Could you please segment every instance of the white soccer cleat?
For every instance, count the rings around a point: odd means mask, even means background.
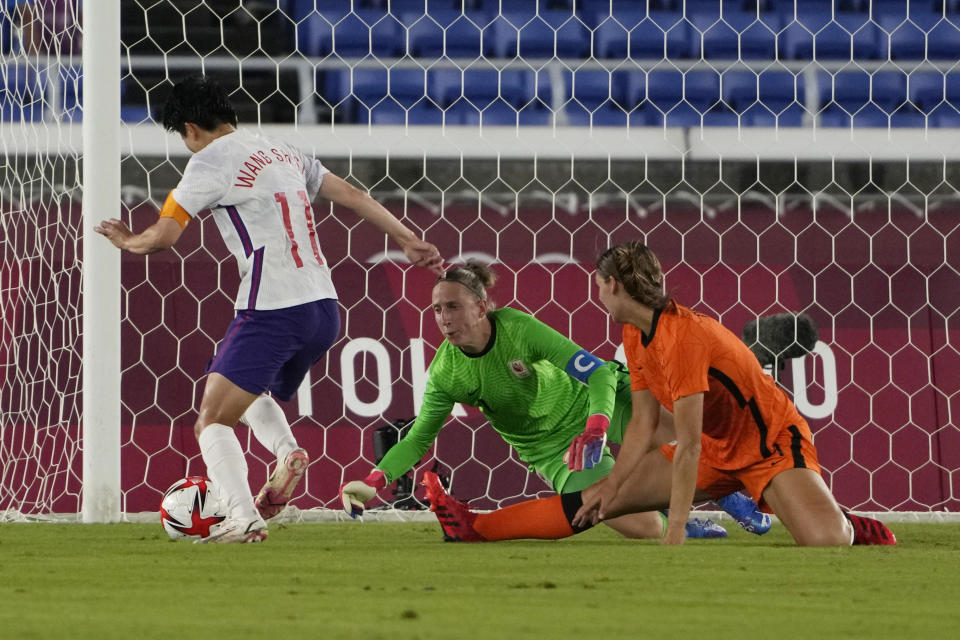
[[[267,523],[259,516],[255,518],[228,518],[219,524],[209,536],[195,541],[195,544],[210,543],[252,543],[264,541],[268,537]]]
[[[282,463],[278,462],[277,466],[273,473],[255,498],[255,505],[261,517],[267,520],[277,515],[285,508],[301,478],[304,474],[309,462],[309,457],[306,451],[301,448],[291,452]]]

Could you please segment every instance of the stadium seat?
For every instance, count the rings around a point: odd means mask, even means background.
[[[900,71],[882,71],[873,73],[871,79],[871,100],[887,113],[893,113],[908,101],[907,88],[907,74]]]
[[[724,74],[722,80],[722,93],[724,101],[737,112],[744,113],[750,110],[756,115],[762,116],[764,109],[752,109],[757,104],[761,104],[772,117],[790,110],[802,119],[803,95],[802,84],[798,85],[797,77],[793,73],[785,71],[765,71],[758,74],[753,72],[729,72]],[[794,122],[795,117],[791,116],[789,121]],[[796,107],[800,109],[798,114]]]
[[[698,71],[684,72],[683,83],[683,96],[685,101],[702,114],[720,106],[720,75],[713,71]]]
[[[934,60],[950,60],[955,61],[960,59],[960,15],[955,15],[948,19],[941,20],[928,31],[928,58]]]
[[[481,110],[467,108],[461,109],[457,124],[471,125],[496,126],[543,126],[550,124],[551,112],[536,103],[519,109],[503,100],[497,99]]]
[[[933,124],[933,126],[940,127],[960,128],[960,111],[954,106],[945,102],[932,110],[928,116],[928,122]]]
[[[480,111],[500,97],[515,108],[519,108],[529,103],[536,96],[541,98],[545,104],[549,103],[549,84],[545,82],[546,71],[535,76],[533,71],[484,69],[469,69],[463,72],[453,69],[438,69],[427,72],[427,95],[439,105],[444,106],[453,104],[463,97]]]
[[[653,59],[697,57],[699,53],[699,39],[695,43],[692,37],[690,25],[679,12],[652,12],[648,15],[645,10],[620,11],[598,23],[594,31],[594,55],[600,58],[624,58],[628,56],[634,59]],[[692,53],[695,47],[697,53]]]
[[[801,104],[794,102],[779,112],[774,112],[765,105],[759,102],[741,111],[741,122],[745,125],[763,127],[798,127],[803,125],[806,112]]]
[[[401,107],[408,108],[426,102],[426,70],[409,68],[391,68],[389,72],[389,94]]]
[[[926,116],[910,104],[905,104],[892,113],[890,117],[890,126],[895,128],[914,127],[922,128],[926,126]]]
[[[928,72],[914,71],[908,75],[908,95],[910,102],[922,112],[927,113],[945,100],[945,74],[941,72]]]
[[[14,64],[7,64],[0,67],[0,121],[36,121],[42,119],[44,110],[44,94],[41,79],[35,70],[26,66]]]
[[[451,58],[476,58],[482,56],[482,31],[489,21],[489,15],[483,12],[463,12],[452,10],[433,11],[428,15],[405,14],[401,21],[408,25],[407,42],[408,51],[415,57],[436,58],[446,55]]]
[[[776,14],[759,14],[755,12],[737,11],[723,13],[722,19],[709,23],[700,16],[693,16],[693,39],[703,39],[700,48],[704,58],[713,59],[775,59],[777,34],[780,28],[780,16]]]
[[[539,14],[531,16],[527,14],[505,10],[484,32],[484,46],[486,54],[491,57],[504,58],[512,58],[518,55],[527,58],[550,58],[556,55],[563,58],[574,58],[585,57],[589,50],[590,41],[588,29],[572,11],[542,10]]]
[[[384,10],[352,9],[351,3],[338,0],[293,0],[292,17],[297,23],[297,49],[309,56],[326,56],[333,52],[336,40],[337,54],[343,57],[355,57],[369,54],[373,45],[375,56],[392,56],[402,47],[402,34],[396,16],[388,15]],[[371,25],[376,25],[374,30],[375,37],[371,38]]]
[[[652,71],[648,74],[646,85],[647,99],[650,105],[661,113],[665,113],[681,103],[683,99],[683,73],[679,71],[658,70]]]
[[[960,58],[960,16],[955,16],[951,19],[945,19],[938,14],[920,14],[926,17],[922,20],[915,19],[912,13],[909,21],[901,21],[898,17],[881,16],[880,21],[882,52],[894,60],[955,60]]]
[[[700,126],[702,115],[716,106],[720,98],[720,82],[718,73],[710,71],[689,71],[685,73],[677,71],[651,71],[647,79],[647,98],[651,107],[663,115],[667,126]]]
[[[565,101],[572,99],[590,111],[605,106],[616,108],[622,111],[630,111],[637,103],[630,98],[630,92],[637,89],[631,85],[631,73],[625,71],[609,72],[604,70],[582,69],[575,72],[563,72]],[[640,76],[642,82],[642,72]]]
[[[443,112],[434,105],[419,103],[409,108],[405,109],[392,100],[386,100],[369,110],[369,117],[372,124],[381,125],[440,125],[443,121]],[[359,123],[367,123],[362,118]]]
[[[904,21],[898,17],[886,16],[881,16],[880,21],[882,52],[892,60],[923,60],[926,56],[926,39],[925,34],[919,26],[908,21]]]
[[[829,12],[815,11],[803,14],[798,13],[795,20],[791,17],[780,35],[780,45],[781,57],[787,59],[874,59],[881,57],[883,52],[882,35],[876,25],[867,13],[837,13],[831,16]]]
[[[704,113],[702,121],[703,126],[708,127],[735,127],[740,125],[740,117],[735,111],[728,106],[724,105],[718,105],[718,106]]]
[[[390,93],[388,73],[387,69],[367,68],[357,68],[352,70],[352,96],[368,108],[388,97]]]

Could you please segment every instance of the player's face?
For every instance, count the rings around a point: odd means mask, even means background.
[[[474,347],[482,349],[488,337],[484,337],[486,325],[486,304],[470,292],[466,287],[454,282],[440,282],[433,288],[432,305],[437,325],[444,337],[454,346],[469,348]]]
[[[617,317],[617,311],[618,307],[617,300],[614,290],[615,279],[611,277],[604,277],[598,271],[595,275],[595,282],[598,293],[597,297],[606,310],[612,317],[614,321],[620,322]]]

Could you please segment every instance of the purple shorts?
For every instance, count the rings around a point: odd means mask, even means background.
[[[340,331],[340,317],[337,299],[324,299],[292,307],[274,310],[241,310],[237,312],[207,369],[207,373],[219,373],[244,390],[258,395],[268,391],[280,400],[287,401],[292,398],[312,365],[322,358],[336,340]]]

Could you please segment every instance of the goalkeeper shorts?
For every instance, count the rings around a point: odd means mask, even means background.
[[[237,312],[207,369],[207,373],[219,373],[242,389],[258,395],[268,391],[281,400],[286,401],[292,398],[312,365],[322,358],[340,335],[340,316],[336,299],[324,299],[291,307],[273,310],[241,310]]]

